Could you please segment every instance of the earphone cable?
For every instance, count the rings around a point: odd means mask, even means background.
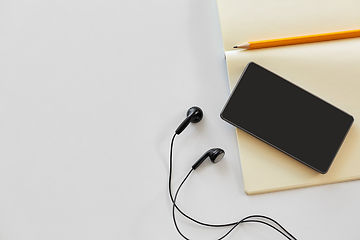
[[[222,227],[233,226],[228,232],[219,239],[220,240],[224,238],[237,227],[240,223],[251,222],[255,222],[264,224],[276,230],[290,240],[296,240],[296,238],[291,234],[275,220],[269,217],[261,215],[252,215],[248,216],[237,222],[230,223],[226,224],[210,224],[201,222],[189,216],[182,211],[176,204],[176,200],[178,193],[180,189],[191,173],[194,169],[191,169],[179,186],[177,190],[174,198],[173,199],[171,188],[172,171],[173,155],[173,147],[175,138],[177,134],[175,133],[171,140],[170,153],[170,160],[169,183],[169,192],[170,198],[173,204],[173,220],[176,228],[178,232],[183,238],[188,239],[181,232],[176,222],[175,215],[175,208],[185,217],[194,222],[201,225],[211,227]],[[277,226],[276,227],[268,223],[261,220],[253,220],[250,218],[262,218],[270,221]],[[285,235],[288,234],[289,236]]]
[[[175,133],[172,138],[171,143],[170,150],[170,154],[169,173],[169,180],[168,185],[169,195],[172,202],[174,202],[174,200],[172,194],[171,185],[172,177],[173,159],[173,147],[175,138],[177,134]],[[185,217],[194,222],[200,225],[211,227],[221,227],[232,226],[237,224],[237,222],[230,223],[224,224],[210,224],[199,221],[191,217],[186,214],[175,204],[175,208]]]
[[[247,217],[246,217],[239,221],[221,237],[217,240],[221,240],[223,239],[231,233],[239,224],[244,223],[249,223],[251,222],[264,224],[272,228],[277,231],[285,237],[290,240],[294,239],[295,240],[297,239],[293,236],[278,223],[274,220],[268,217],[261,215],[252,215]],[[181,188],[192,172],[193,170],[192,168],[183,180],[177,189],[175,194],[173,203],[172,212],[173,221],[177,231],[183,238],[188,240],[189,238],[186,237],[180,230],[176,221],[175,212],[176,201]],[[251,220],[253,219],[247,220],[250,218],[264,218],[269,220],[277,224],[283,231],[274,226],[264,221],[260,220]],[[283,232],[284,231],[288,234],[293,238],[291,238]]]
[[[177,224],[175,215],[175,211],[176,201],[178,193],[182,186],[190,175],[193,170],[192,168],[183,180],[179,186],[176,192],[174,197],[173,202],[172,212],[173,222],[176,228],[176,229],[181,236],[185,239],[189,240],[180,230]]]
[[[175,208],[185,217],[194,222],[200,225],[211,227],[222,227],[233,226],[238,224],[238,222],[235,222],[223,224],[211,224],[202,222],[195,219],[191,217],[186,214],[175,204]],[[172,202],[174,202],[173,196],[172,195],[171,184],[172,178],[173,158],[173,151],[174,141],[177,134],[175,133],[172,138],[170,148],[170,160],[169,167],[170,165],[169,176],[169,180],[168,185],[169,195]],[[281,225],[274,220],[270,218],[264,216],[258,215],[254,215],[257,217],[262,217],[274,222],[276,224],[286,232],[290,235],[292,235],[286,231]],[[253,216],[251,216],[246,217],[249,218]]]

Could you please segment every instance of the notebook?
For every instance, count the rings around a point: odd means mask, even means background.
[[[241,130],[236,129],[245,192],[249,195],[346,181],[360,179],[360,139],[358,119],[360,119],[360,93],[360,66],[360,38],[347,39],[314,43],[252,50],[233,50],[233,46],[251,41],[358,29],[360,2],[346,0],[320,1],[291,1],[275,0],[271,1],[261,0],[254,1],[236,0],[217,0],[222,35],[227,64],[230,86],[231,91],[234,87],[248,62],[255,62],[287,79],[291,79],[293,83],[325,99],[353,116],[355,120],[343,144],[329,170],[325,175],[319,173],[263,142]]]

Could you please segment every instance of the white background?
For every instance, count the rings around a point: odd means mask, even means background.
[[[172,223],[171,206],[167,190],[168,164],[170,141],[175,129],[185,117],[187,109],[195,104],[204,110],[204,119],[199,123],[190,125],[175,141],[174,175],[173,184],[175,189],[197,158],[211,147],[225,148],[226,156],[216,166],[207,161],[192,174],[180,193],[178,204],[186,212],[197,219],[212,223],[233,222],[251,214],[261,214],[273,217],[299,239],[358,239],[360,235],[359,222],[360,181],[358,181],[251,196],[244,193],[240,163],[234,128],[220,119],[219,114],[230,93],[215,0],[151,1],[70,0],[54,1],[35,0],[29,1],[0,1],[0,240],[29,239],[181,239]],[[250,223],[238,227],[227,239],[284,239],[281,235],[266,226]],[[209,229],[192,224],[179,216],[179,226],[190,239],[216,239],[225,233],[227,229]]]

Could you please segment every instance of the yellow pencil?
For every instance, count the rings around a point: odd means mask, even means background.
[[[323,41],[342,39],[349,38],[360,37],[360,29],[356,30],[354,30],[337,32],[318,34],[301,36],[284,38],[266,40],[256,41],[249,42],[241,45],[234,46],[234,48],[246,49],[248,50],[262,48],[281,46],[288,45],[307,43]]]

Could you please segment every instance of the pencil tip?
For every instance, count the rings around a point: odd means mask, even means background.
[[[246,49],[244,50],[249,49],[250,45],[249,43],[244,43],[246,44],[238,45],[237,45],[232,48],[234,48]]]

